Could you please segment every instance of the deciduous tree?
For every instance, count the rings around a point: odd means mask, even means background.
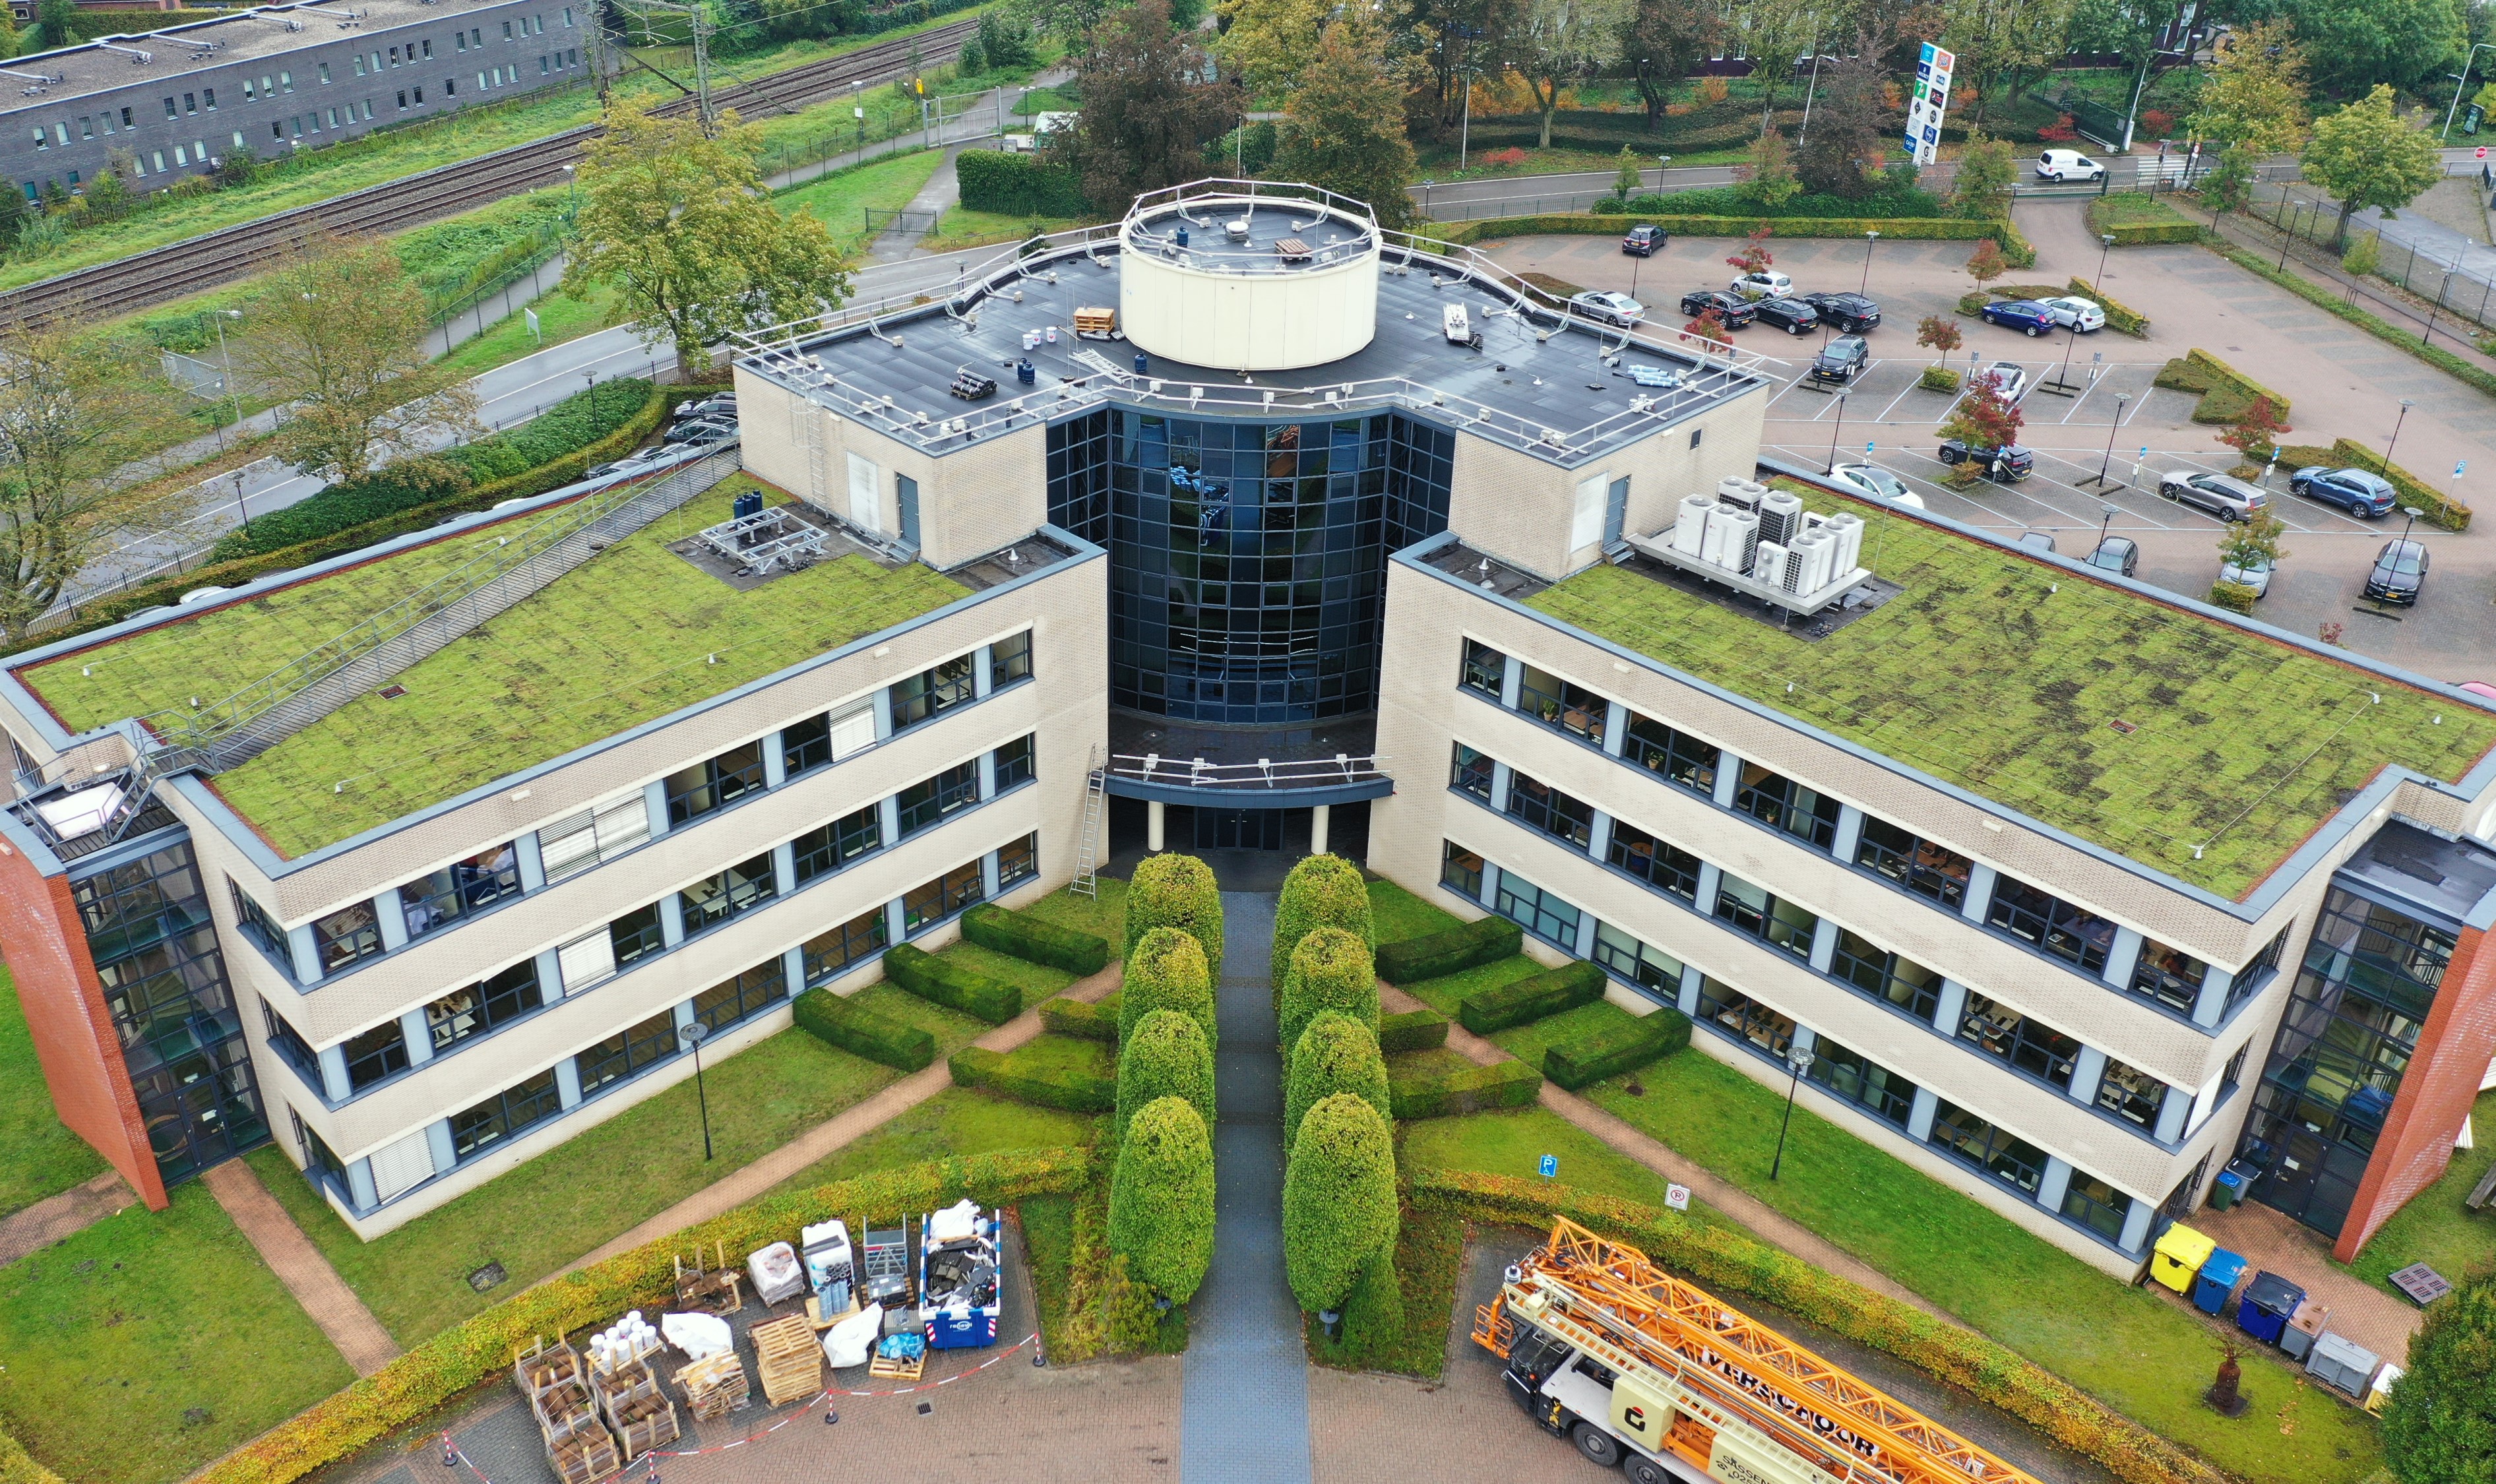
[[[1328,25],[1289,97],[1275,164],[1282,175],[1369,202],[1382,225],[1401,229],[1411,224],[1417,213],[1404,186],[1414,170],[1415,154],[1408,138],[1402,87],[1391,84],[1397,72],[1387,57],[1386,35],[1357,12]]]
[[[2310,61],[2316,81],[2330,93],[2345,97],[2381,84],[2411,91],[2456,60],[2467,46],[2461,8],[2452,0],[2289,0],[2285,12]]]
[[[2008,270],[2008,264],[1997,243],[1991,237],[1980,240],[1967,263],[1966,269],[1981,290],[1993,281],[2003,276]]]
[[[2270,457],[2275,450],[2277,434],[2293,430],[2279,415],[2269,395],[2258,395],[2237,421],[2215,435],[2217,441],[2236,449],[2248,459],[2259,462]]]
[[[1015,0],[1014,9],[1018,16],[1037,30],[1058,39],[1071,47],[1077,44],[1113,12],[1126,6],[1129,0]]]
[[[1929,315],[1919,321],[1917,344],[1937,351],[1937,365],[1946,364],[1949,355],[1963,343],[1963,334],[1955,319],[1941,315]]]
[[[2023,419],[2018,406],[2004,395],[1999,380],[1989,375],[1971,375],[1964,391],[1938,432],[1943,439],[1958,439],[1972,448],[2000,449],[2015,444]],[[1980,476],[1984,472],[1972,460],[1953,467],[1955,476],[1963,480]]]
[[[2496,1484],[2496,1267],[2481,1266],[2427,1311],[2420,1330],[2411,1339],[2407,1373],[2392,1386],[2382,1421],[2386,1462],[2400,1484]]]
[[[2000,98],[2014,97],[2065,54],[2074,0],[1945,0],[1942,46],[1957,54],[1954,83],[1973,86],[1979,95],[1970,124],[1982,124],[1988,107]]]
[[[2304,176],[2341,201],[2335,231],[2335,246],[2345,237],[2348,222],[2358,209],[2380,207],[2387,218],[2443,178],[2442,158],[2433,136],[2411,126],[2396,114],[2392,87],[2378,83],[2366,98],[2317,119],[2301,158]]]
[[[1763,223],[1746,235],[1742,247],[1723,261],[1741,274],[1746,275],[1763,270],[1773,265],[1774,255],[1767,245],[1771,229]]]
[[[1801,183],[1794,166],[1791,148],[1781,133],[1772,127],[1765,128],[1750,147],[1745,163],[1735,169],[1737,188],[1743,196],[1766,210],[1774,211],[1801,191]]]
[[[76,45],[75,23],[77,13],[76,0],[40,0],[36,10],[37,37],[32,49],[55,49]]]
[[[1732,26],[1743,53],[1753,64],[1752,78],[1763,85],[1763,126],[1772,118],[1775,101],[1783,84],[1793,76],[1797,60],[1811,50],[1825,21],[1822,0],[1745,0],[1732,11]]]
[[[2008,218],[2018,165],[2008,142],[1972,131],[1958,162],[1951,200],[1951,214],[1964,219],[1987,220]]]
[[[1295,83],[1316,55],[1322,36],[1337,8],[1321,0],[1224,0],[1217,10],[1224,27],[1211,48],[1228,74],[1239,81],[1245,94],[1262,107],[1278,106],[1289,100]]]
[[[1869,37],[1858,37],[1855,53],[1824,67],[1817,107],[1795,159],[1795,170],[1806,188],[1853,201],[1872,195],[1886,184],[1882,171],[1885,161],[1883,79]]]
[[[1169,0],[1140,0],[1134,6],[1112,13],[1087,32],[1077,65],[1082,104],[1076,126],[1053,135],[1050,147],[1075,168],[1088,201],[1107,215],[1123,213],[1137,195],[1200,178],[1204,174],[1204,145],[1236,124],[1243,100],[1237,86],[1227,80],[1212,80],[1213,65],[1192,35],[1173,31]]]
[[[1669,92],[1714,50],[1725,26],[1723,9],[1704,0],[1638,0],[1623,31],[1620,53],[1643,105],[1646,129],[1655,130],[1663,117]]]
[[[2239,32],[2207,73],[2194,108],[2183,122],[2193,138],[2246,149],[2257,159],[2294,148],[2308,123],[2306,64],[2303,51],[2284,23],[2264,22]]]
[[[1620,55],[1623,29],[1633,15],[1634,0],[1531,0],[1514,31],[1508,37],[1508,60],[1532,88],[1541,121],[1539,147],[1548,148],[1561,88],[1614,63]]]
[[[2223,563],[2244,569],[2274,564],[2289,554],[2279,544],[2286,528],[2282,519],[2265,511],[2257,513],[2247,520],[2226,524],[2220,532],[2219,553]]]

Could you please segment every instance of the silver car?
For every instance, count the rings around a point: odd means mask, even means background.
[[[2273,564],[2267,560],[2257,557],[2243,562],[2223,562],[2218,578],[2220,582],[2239,585],[2252,589],[2257,600],[2265,595],[2273,571]]]
[[[2185,470],[2166,473],[2160,479],[2160,493],[2164,498],[2205,510],[2228,522],[2246,520],[2268,507],[2268,494],[2256,485],[2228,475]]]
[[[1636,324],[1644,316],[1643,304],[1627,294],[1608,291],[1585,291],[1571,296],[1569,306],[1599,323],[1626,325]]]
[[[1830,471],[1831,480],[1876,499],[1892,502],[1913,509],[1924,509],[1923,502],[1901,479],[1888,471],[1866,464],[1840,464]]]

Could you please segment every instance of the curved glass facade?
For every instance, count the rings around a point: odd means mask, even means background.
[[[1213,725],[1289,725],[1375,710],[1387,554],[1446,528],[1453,445],[1451,433],[1401,414],[1284,422],[1187,418],[1126,408],[1104,408],[1047,430],[1050,520],[1108,548],[1111,556],[1111,702],[1135,710]]]

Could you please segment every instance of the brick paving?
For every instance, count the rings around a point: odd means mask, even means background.
[[[138,1198],[118,1173],[109,1170],[83,1183],[28,1206],[0,1221],[0,1267],[12,1263],[47,1246],[59,1241],[130,1205]]]
[[[393,1340],[243,1161],[235,1159],[212,1167],[201,1178],[296,1300],[359,1376],[370,1376],[402,1353]]]
[[[2248,1201],[2226,1212],[2205,1208],[2186,1219],[2189,1225],[2246,1258],[2245,1282],[2258,1271],[2272,1271],[2305,1288],[2310,1298],[2331,1308],[2328,1329],[2394,1362],[2405,1363],[2410,1339],[2422,1323],[2423,1312],[2403,1296],[2372,1284],[2328,1261],[2329,1241],[2270,1207]],[[2220,1319],[2195,1314],[2215,1330],[2235,1334],[2233,1303]],[[2152,1290],[2181,1306],[2187,1301],[2154,1284]]]

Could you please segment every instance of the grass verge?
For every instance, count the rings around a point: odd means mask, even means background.
[[[784,213],[805,212],[822,220],[845,252],[861,251],[882,231],[864,226],[864,210],[897,210],[907,205],[933,175],[946,157],[940,150],[921,150],[888,157],[830,173],[782,194],[776,202]]]
[[[1380,943],[1398,942],[1445,931],[1461,925],[1463,920],[1384,878],[1372,878],[1367,884],[1376,938]]]
[[[781,1184],[780,1190],[800,1190],[872,1172],[936,1159],[1032,1148],[1088,1144],[1098,1136],[1100,1118],[1040,1107],[979,1090],[953,1087],[905,1112]],[[1078,1043],[1105,1053],[1108,1048]]]
[[[2454,1283],[2475,1267],[2496,1263],[2496,1206],[2474,1214],[2463,1205],[2464,1198],[2496,1160],[2496,1090],[2479,1096],[2473,1115],[2475,1148],[2457,1151],[2446,1173],[2408,1202],[2364,1246],[2348,1269],[2370,1283],[2388,1286],[2388,1275],[2415,1262],[2424,1262]]]
[[[7,968],[0,965],[0,1148],[8,1152],[0,1163],[0,1218],[79,1184],[107,1169],[106,1161],[59,1120],[35,1051],[23,1009]]]
[[[1076,218],[1038,218],[1010,213],[979,211],[956,205],[946,209],[941,215],[936,232],[920,243],[923,252],[945,252],[984,245],[1017,242],[1031,236],[1068,230],[1081,224]]]
[[[1546,1108],[1537,1106],[1409,1122],[1399,1126],[1399,1169],[1427,1167],[1473,1171],[1537,1181],[1541,1157],[1553,1155],[1560,1160],[1558,1181],[1576,1189],[1645,1204],[1664,1205],[1668,1184],[1664,1177],[1612,1149]],[[1403,1065],[1400,1056],[1389,1065]]]
[[[487,327],[484,332],[454,348],[440,363],[459,376],[474,377],[551,347],[607,328],[618,299],[612,290],[601,286],[577,300],[551,290],[529,305],[540,317],[540,332],[533,336],[527,326],[525,311],[516,311]]]

